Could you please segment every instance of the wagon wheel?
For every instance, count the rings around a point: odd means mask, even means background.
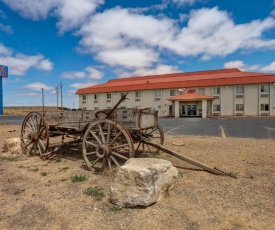
[[[44,117],[40,113],[36,112],[30,112],[25,118],[22,125],[21,130],[20,141],[21,141],[20,145],[23,153],[29,155],[36,155],[38,152],[42,158],[44,152],[45,154],[47,150],[49,145],[49,127],[47,122]]]
[[[114,165],[119,167],[125,163],[128,159],[134,157],[133,141],[129,133],[125,127],[121,124],[112,120],[105,119],[103,120],[98,120],[90,124],[84,135],[83,140],[83,155],[86,165],[91,170],[93,169],[100,169],[102,172],[107,164],[111,171]]]
[[[164,141],[164,133],[162,127],[159,125],[156,126],[147,128],[148,129],[143,129],[142,132],[145,136],[148,136],[149,140],[158,144],[163,145]],[[139,142],[137,145],[135,152],[136,154],[140,148],[142,152],[143,153],[149,152],[151,154],[158,154],[160,150],[151,146]]]

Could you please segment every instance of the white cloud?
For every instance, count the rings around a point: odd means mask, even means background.
[[[45,19],[47,16],[49,12],[58,2],[58,0],[41,0],[37,1],[31,0],[2,0],[5,4],[9,6],[12,10],[17,11],[21,16],[25,18],[29,18],[34,20]]]
[[[191,6],[192,5],[197,1],[199,0],[172,0],[172,1],[180,6],[187,5]]]
[[[234,60],[236,61],[232,61],[225,63],[224,64],[224,68],[228,69],[229,68],[237,68],[243,71],[257,71],[261,68],[260,67],[259,65],[254,65],[250,66],[245,64],[243,61],[239,60]]]
[[[162,19],[157,19],[152,16],[147,16],[131,13],[127,9],[113,8],[113,9],[105,11],[92,17],[89,23],[87,23],[80,29],[78,34],[83,36],[81,42],[84,51],[95,54],[97,59],[110,65],[117,65],[129,67],[147,67],[158,61],[158,53],[153,49],[155,45],[161,46],[162,43],[171,42],[171,34],[174,34],[169,30],[174,30],[174,20],[164,18]]]
[[[19,13],[22,17],[27,18],[34,20],[39,20],[47,18],[49,14],[57,16],[59,19],[57,26],[61,34],[62,33],[74,29],[86,20],[86,18],[94,12],[98,5],[105,3],[103,0],[61,0],[63,1],[57,0],[41,0],[37,1],[33,0],[1,0],[13,10]]]
[[[37,97],[41,97],[41,94],[37,93],[25,92],[27,93],[14,93],[14,95],[21,96],[32,96],[33,98],[33,96]]]
[[[245,67],[245,63],[244,65],[243,61],[237,60],[236,61],[232,61],[225,63],[224,64],[224,68],[228,69],[231,68],[235,68],[244,69]]]
[[[4,45],[5,44],[0,43],[0,56],[5,55],[11,55],[12,53],[12,49],[9,48]]]
[[[50,59],[45,59],[43,55],[40,54],[31,56],[32,55],[27,55],[18,53],[14,53],[13,50],[5,46],[4,44],[0,43],[0,62],[4,65],[9,66],[9,74],[16,75],[24,75],[28,69],[33,68],[34,68],[45,71],[51,71],[53,68],[53,63],[48,60]]]
[[[100,71],[96,70],[96,69],[89,66],[85,69],[87,71],[90,79],[94,79],[98,80],[103,78],[102,77],[104,76],[104,73]]]
[[[43,59],[41,61],[40,60],[36,66],[37,69],[45,71],[51,71],[53,68],[53,63],[48,60],[50,59],[44,59],[43,55],[42,57]]]
[[[188,19],[188,15],[186,14],[179,14],[179,21],[182,22],[186,21]]]
[[[40,90],[41,92],[41,89],[48,90],[53,90],[54,88],[54,87],[46,85],[46,84],[39,82],[34,82],[36,83],[32,83],[24,86],[24,88],[26,88],[34,90]]]
[[[12,34],[13,32],[12,28],[10,27],[12,26],[2,24],[1,22],[0,25],[0,30],[1,30],[9,34]]]
[[[61,75],[62,78],[67,79],[82,79],[86,78],[95,79],[101,79],[103,77],[104,73],[97,70],[96,69],[89,66],[85,68],[85,71],[75,71],[63,72]]]
[[[45,59],[43,55],[38,55],[30,56],[22,54],[17,54],[13,56],[7,56],[3,55],[2,57],[0,54],[0,63],[2,63],[5,65],[9,66],[9,73],[12,75],[24,75],[29,69],[33,67],[42,70],[50,71],[51,70],[53,65],[49,60]]]
[[[156,68],[152,68],[148,69],[144,68],[138,69],[135,71],[131,72],[127,72],[119,73],[120,78],[131,77],[144,76],[155,75],[164,74],[175,73],[182,72],[178,69],[179,68],[175,66],[163,65],[158,65]]]
[[[89,15],[91,15],[95,10],[99,4],[103,4],[105,2],[102,0],[67,0],[65,1],[61,1],[60,5],[58,8],[57,13],[60,17],[60,21],[57,23],[57,27],[58,27],[61,33],[68,31],[77,27],[83,23]]]
[[[127,47],[120,49],[114,49],[102,51],[97,55],[97,59],[98,59],[112,66],[116,66],[118,65],[130,68],[134,67],[137,68],[144,67],[148,67],[158,60],[158,55],[154,50],[150,49],[144,49],[140,48],[133,46],[135,47]]]
[[[227,12],[219,10],[217,7],[192,10],[188,17],[187,26],[181,28],[174,19],[164,18],[158,18],[148,15],[144,15],[132,12],[127,9],[122,9],[117,7],[95,15],[79,30],[78,35],[83,36],[80,43],[84,52],[93,54],[96,59],[111,66],[122,67],[130,69],[138,69],[151,67],[160,61],[162,55],[176,54],[183,57],[194,56],[198,56],[205,60],[218,56],[225,56],[240,50],[248,50],[275,49],[275,39],[269,39],[264,37],[265,32],[275,28],[275,19],[269,17],[263,20],[256,20],[243,24],[236,24]]]
[[[275,71],[275,61],[270,64],[261,68],[261,72],[262,71],[272,72]]]
[[[83,79],[87,77],[85,76],[87,76],[85,72],[79,71],[71,71],[69,72],[63,72],[61,75],[62,78],[67,79]]]
[[[71,87],[79,89],[82,88],[87,88],[85,87],[93,86],[98,84],[98,82],[87,82],[85,83],[75,83],[70,85]]]

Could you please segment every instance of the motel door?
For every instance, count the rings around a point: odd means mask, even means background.
[[[182,104],[184,105],[181,105],[180,116],[186,116],[186,111],[185,113],[186,105]]]
[[[188,104],[187,107],[187,115],[190,116],[197,116],[197,105],[195,104]]]

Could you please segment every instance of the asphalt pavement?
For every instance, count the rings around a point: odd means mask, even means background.
[[[226,137],[248,138],[263,139],[275,139],[275,117],[272,118],[268,117],[238,117],[222,118],[217,118],[204,119],[200,118],[160,118],[159,123],[162,127],[165,133],[168,133],[174,135],[182,135],[203,136],[207,136],[220,137],[223,135]],[[12,124],[21,125],[25,117],[26,116],[0,116],[0,124]]]
[[[249,138],[264,139],[275,139],[275,118],[265,117],[234,117],[232,118],[213,118],[209,119],[195,118],[160,118],[159,123],[162,127],[165,133],[176,135],[183,135],[206,136],[221,137],[223,133],[225,137]]]

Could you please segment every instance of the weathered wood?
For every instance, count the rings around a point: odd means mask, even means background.
[[[210,172],[217,175],[228,175],[228,174],[221,171],[222,170],[217,170],[213,168],[212,167],[197,161],[190,158],[186,156],[176,153],[176,152],[165,147],[164,146],[154,142],[150,141],[150,138],[142,138],[141,142],[145,144],[149,145],[161,150],[162,151],[175,157],[189,163],[205,170],[206,171]]]

